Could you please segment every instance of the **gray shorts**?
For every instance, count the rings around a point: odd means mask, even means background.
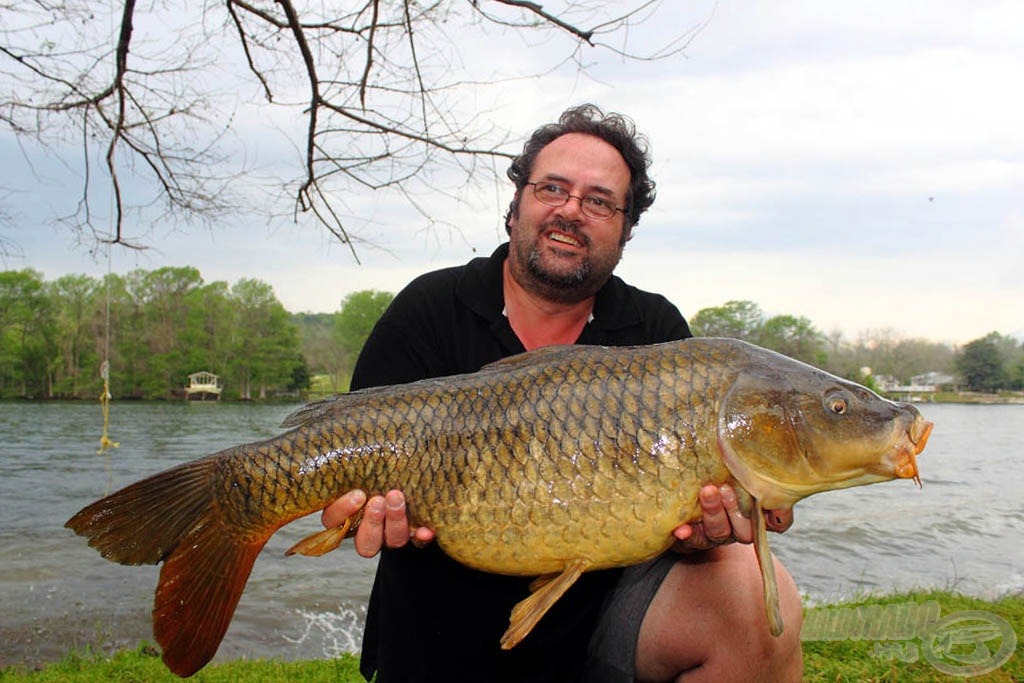
[[[612,593],[607,597],[597,624],[590,640],[582,683],[632,683],[635,679],[635,661],[637,641],[642,622],[649,605],[665,577],[677,560],[676,553],[668,552],[643,564],[627,568]]]

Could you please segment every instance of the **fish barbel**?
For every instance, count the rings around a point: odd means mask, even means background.
[[[786,508],[812,493],[902,478],[919,480],[916,460],[933,428],[913,406],[887,401],[867,389],[771,351],[736,340],[699,338],[647,346],[611,348],[591,346],[549,347],[499,361],[475,373],[357,391],[303,407],[284,422],[290,430],[275,438],[231,448],[148,477],[86,507],[66,523],[106,558],[127,565],[163,563],[153,608],[154,632],[169,670],[186,677],[212,659],[227,628],[258,553],[273,533],[288,522],[318,510],[355,487],[374,495],[397,487],[405,493],[410,523],[430,527],[444,552],[465,565],[487,572],[537,577],[531,595],[514,607],[501,647],[513,648],[584,571],[641,563],[671,547],[675,527],[700,519],[699,490],[704,484],[732,484],[755,525],[755,549],[761,564],[770,629],[777,635],[782,628],[762,510]],[[315,556],[336,548],[359,521],[355,519],[302,540],[291,550]]]

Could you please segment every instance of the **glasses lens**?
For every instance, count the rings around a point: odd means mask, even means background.
[[[534,193],[536,198],[544,204],[552,206],[560,206],[564,204],[568,201],[569,197],[568,193],[558,186],[550,184],[539,184],[534,184]]]
[[[614,207],[609,204],[600,198],[594,197],[586,197],[581,200],[581,209],[584,214],[593,218],[606,219],[610,217],[614,214]]]
[[[616,208],[605,199],[595,196],[577,197],[568,193],[565,189],[555,184],[547,183],[533,183],[534,194],[537,200],[546,205],[557,207],[565,205],[571,197],[580,200],[581,212],[586,216],[597,219],[607,219],[614,215]]]

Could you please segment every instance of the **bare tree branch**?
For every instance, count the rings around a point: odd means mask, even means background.
[[[379,0],[372,0],[372,5],[373,9],[369,36],[367,41],[366,52],[366,62],[362,77],[360,81],[359,93],[361,106],[365,109],[366,105],[366,91],[373,62],[374,43],[374,39],[377,28],[377,24],[379,17]]]
[[[543,10],[542,6],[536,3],[523,0],[493,0],[497,3],[525,9],[534,14],[542,18],[544,22],[552,24],[577,37],[581,40],[592,46],[591,38],[594,31],[585,31],[563,21],[557,17]],[[477,2],[473,2],[475,7]]]
[[[100,19],[106,8],[90,0],[35,1],[11,6],[0,26],[0,122],[19,136],[30,136],[59,151],[72,138],[81,150],[82,195],[68,222],[101,240],[137,248],[139,226],[165,220],[210,222],[229,212],[240,213],[254,202],[230,195],[232,187],[254,192],[261,180],[238,166],[253,137],[268,138],[268,129],[299,150],[299,166],[273,176],[292,207],[285,212],[268,198],[271,215],[298,221],[305,214],[356,254],[355,244],[367,242],[352,232],[349,203],[371,191],[399,199],[433,224],[419,195],[457,196],[456,189],[496,175],[494,160],[511,158],[510,134],[497,129],[485,112],[465,113],[462,94],[493,86],[494,81],[539,77],[537,72],[489,74],[461,62],[460,43],[469,31],[497,31],[501,37],[540,35],[562,51],[551,68],[565,62],[585,72],[584,51],[603,50],[638,62],[677,55],[703,27],[687,29],[662,46],[642,39],[637,30],[662,9],[663,0],[621,0],[615,4],[566,0],[556,12],[529,0],[391,0],[349,0],[298,7],[294,0],[207,0],[201,10],[185,0],[160,0],[141,9],[136,0],[125,0]],[[92,204],[105,189],[112,195],[111,225],[105,228]],[[92,159],[104,157],[102,179],[91,172]],[[630,43],[644,46],[645,55],[631,50]],[[256,99],[265,104],[253,115]]]

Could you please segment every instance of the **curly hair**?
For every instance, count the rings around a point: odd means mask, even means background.
[[[652,205],[655,199],[655,182],[647,175],[651,162],[647,138],[636,131],[634,123],[629,118],[617,113],[605,113],[597,106],[589,103],[566,109],[556,123],[548,124],[536,129],[524,145],[522,153],[514,158],[507,172],[516,189],[516,195],[510,204],[505,219],[506,231],[511,232],[510,219],[516,213],[521,192],[530,178],[537,155],[547,145],[559,137],[569,133],[582,133],[594,136],[612,145],[622,156],[630,172],[630,184],[626,200],[626,227],[631,228],[637,224],[642,213]]]

